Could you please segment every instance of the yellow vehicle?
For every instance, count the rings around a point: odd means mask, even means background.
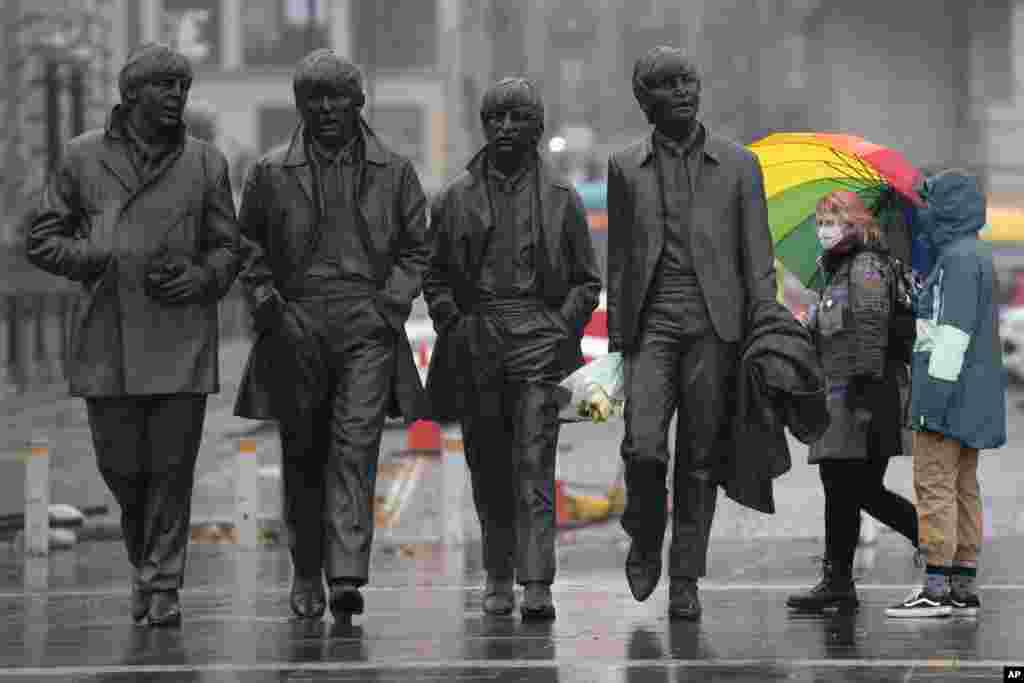
[[[990,206],[987,211],[988,227],[980,233],[982,238],[993,243],[996,247],[1016,244],[1024,246],[1024,208]]]

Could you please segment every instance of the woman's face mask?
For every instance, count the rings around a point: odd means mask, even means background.
[[[820,243],[826,252],[835,246],[841,241],[845,234],[844,227],[838,216],[834,215],[825,215],[817,217],[817,236]]]

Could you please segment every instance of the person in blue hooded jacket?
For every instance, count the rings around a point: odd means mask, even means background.
[[[934,261],[917,302],[917,329],[912,368],[911,420],[913,429],[914,484],[919,521],[919,546],[926,559],[926,576],[922,587],[886,611],[889,616],[923,617],[976,614],[980,604],[974,588],[983,530],[982,506],[977,473],[979,450],[1001,447],[1006,442],[1005,377],[997,329],[994,264],[990,247],[977,238],[986,221],[986,201],[974,176],[954,168],[926,179],[921,193],[927,205],[920,213],[917,229],[930,245]]]

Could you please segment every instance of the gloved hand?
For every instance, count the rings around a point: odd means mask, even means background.
[[[194,302],[207,292],[213,278],[212,274],[208,269],[186,257],[170,257],[164,254],[158,254],[147,265],[144,284],[147,295],[156,300],[166,304],[182,304]]]
[[[871,421],[875,408],[881,405],[881,394],[883,390],[882,381],[867,377],[854,377],[849,383],[847,404],[858,423],[867,423]]]

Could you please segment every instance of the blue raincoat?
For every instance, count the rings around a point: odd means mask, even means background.
[[[1002,446],[1006,441],[1006,380],[998,334],[993,257],[989,245],[979,240],[977,235],[986,222],[986,201],[974,177],[961,170],[948,170],[927,179],[923,192],[928,205],[920,212],[916,228],[929,244],[934,261],[925,281],[917,306],[917,337],[914,348],[912,374],[911,421],[914,429],[941,433],[969,447],[987,449]]]

